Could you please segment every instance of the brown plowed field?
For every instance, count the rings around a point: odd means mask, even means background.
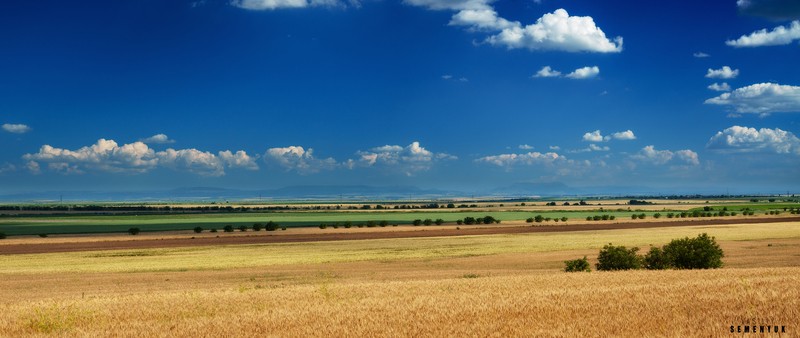
[[[248,244],[285,243],[352,240],[407,238],[449,236],[540,233],[545,232],[564,232],[669,227],[786,222],[798,221],[798,217],[776,217],[759,219],[711,219],[661,222],[594,223],[554,226],[550,225],[538,226],[493,227],[489,226],[463,226],[459,229],[451,228],[422,227],[418,230],[408,231],[386,231],[342,233],[284,234],[274,235],[268,232],[255,233],[243,236],[222,235],[214,237],[206,236],[151,238],[101,241],[16,244],[0,245],[0,254],[19,254],[65,252],[179,247]]]

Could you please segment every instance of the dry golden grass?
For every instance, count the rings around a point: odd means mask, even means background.
[[[597,231],[562,233],[380,240],[92,252],[3,256],[0,278],[0,337],[73,336],[180,336],[185,337],[254,336],[557,336],[561,337],[626,336],[728,336],[730,325],[785,325],[790,335],[798,336],[800,324],[800,223],[782,223]],[[725,269],[706,271],[653,271],[562,273],[563,260],[586,256],[594,263],[598,248],[609,241],[625,245],[660,245],[676,237],[693,236],[702,231],[716,236],[726,253]]]
[[[467,275],[450,279],[376,282],[341,282],[333,275],[312,284],[269,285],[256,280],[241,285],[215,289],[194,289],[28,302],[13,302],[0,305],[0,336],[214,336],[496,336],[559,336],[563,337],[606,336],[722,336],[728,334],[730,325],[784,325],[794,335],[800,327],[800,268],[762,269],[727,269],[712,271],[658,271],[567,273],[487,277]]]

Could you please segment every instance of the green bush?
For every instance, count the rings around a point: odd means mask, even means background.
[[[259,223],[254,223],[252,227],[253,229],[253,231],[261,231],[263,229],[263,225]]]
[[[661,248],[655,247],[651,247],[649,252],[644,256],[644,265],[646,269],[651,270],[662,270],[667,269],[672,267],[672,263],[671,263],[669,258],[664,252]]]
[[[461,219],[459,219],[455,222],[459,225],[461,225],[465,222]]]
[[[389,225],[388,221],[383,220],[379,222],[379,226],[381,227],[385,227]]]
[[[412,223],[414,226],[418,226],[422,224],[422,220],[418,219],[414,219]]]
[[[140,231],[141,230],[137,227],[133,227],[128,229],[128,233],[131,235],[137,235]],[[45,237],[48,235],[41,236],[43,235],[38,235],[41,237]]]
[[[247,230],[247,226],[243,225],[241,225],[237,228],[242,232],[245,232]]]
[[[544,217],[540,215],[536,215],[534,219],[535,222],[540,223],[544,220]]]
[[[372,228],[370,227],[374,227],[378,224],[374,221],[370,220],[371,221],[367,221],[366,226]]]
[[[279,224],[272,221],[268,221],[265,225],[265,230],[268,231],[275,231],[279,228]]]
[[[642,265],[642,260],[641,256],[637,255],[639,248],[635,247],[629,249],[624,246],[614,246],[609,243],[603,247],[598,256],[598,262],[596,265],[597,270],[621,270],[640,269]]]
[[[724,257],[724,252],[715,241],[715,237],[710,237],[705,232],[694,238],[685,237],[687,238],[673,240],[663,248],[664,253],[668,258],[673,267],[679,269],[701,269],[720,268],[722,265],[722,257]]]
[[[323,223],[319,225],[319,228],[322,229],[326,229],[327,227],[328,226],[324,223]]]
[[[343,225],[345,229],[346,228],[351,228],[352,226],[352,222],[350,221],[345,221]]]
[[[561,221],[564,222],[568,221],[568,218],[566,217],[561,217]]]
[[[564,272],[590,272],[591,270],[590,265],[585,255],[582,259],[568,260],[564,261],[565,265]]]
[[[592,221],[593,219],[593,217],[591,216],[587,216],[586,219],[588,221]]]
[[[38,236],[42,238],[44,238],[48,237],[48,234],[43,233],[38,235]]]
[[[534,218],[532,217],[528,218],[526,220],[527,223],[531,223],[534,222]]]
[[[216,233],[217,231],[217,229],[215,228],[213,228],[209,231],[212,233]]]
[[[233,232],[234,230],[232,225],[226,225],[223,227],[223,231],[226,232]]]
[[[442,225],[444,222],[444,220],[442,219],[437,219],[433,222],[437,225]]]
[[[431,226],[429,225],[433,224],[433,220],[429,219],[425,219],[423,222],[424,225],[427,226]]]
[[[193,229],[195,233],[201,233],[204,229],[202,227],[198,226]]]
[[[7,237],[7,235],[5,233],[1,232],[0,233],[0,239],[6,239]]]

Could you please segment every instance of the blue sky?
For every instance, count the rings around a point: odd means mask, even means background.
[[[203,186],[259,190],[294,185],[404,185],[471,192],[524,182],[560,182],[573,187],[645,187],[655,192],[782,192],[800,189],[800,6],[791,0],[744,0],[658,3],[636,1],[432,0],[371,1],[313,0],[167,1],[161,0],[60,2],[4,1],[0,6],[0,174],[0,193],[64,190],[131,191]]]

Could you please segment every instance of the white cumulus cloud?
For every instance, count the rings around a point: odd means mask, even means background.
[[[585,133],[582,137],[583,141],[592,142],[602,142],[604,139],[599,129],[594,131]]]
[[[466,27],[471,31],[496,33],[485,39],[485,42],[497,46],[503,46],[509,49],[524,48],[531,50],[550,50],[572,52],[598,52],[603,53],[618,52],[622,50],[622,37],[615,37],[612,42],[596,24],[591,16],[570,16],[566,10],[558,9],[552,13],[545,14],[533,24],[525,25],[518,21],[513,21],[500,17],[496,11],[491,5],[492,0],[405,0],[404,3],[433,10],[448,10],[457,12],[451,17],[449,25]]]
[[[726,41],[726,45],[738,48],[745,47],[757,47],[766,46],[787,45],[791,43],[795,40],[800,40],[800,21],[795,20],[788,26],[779,26],[770,31],[763,29],[754,32],[748,35],[744,35],[735,40],[730,40]]]
[[[583,67],[576,70],[566,75],[566,77],[574,79],[587,79],[596,77],[600,73],[599,67],[595,66],[590,66],[592,67],[586,66],[588,67]]]
[[[595,23],[591,16],[570,16],[566,10],[558,9],[552,13],[545,14],[533,24],[525,26],[515,21],[512,26],[503,29],[497,34],[489,37],[485,40],[492,45],[504,46],[510,49],[525,48],[531,50],[552,50],[572,52],[589,52],[610,53],[622,51],[623,37],[617,37],[612,41],[607,38],[605,34]]]
[[[702,52],[696,52],[692,55],[696,58],[705,58],[710,57],[710,55],[706,53]]]
[[[545,66],[541,69],[535,74],[531,77],[539,78],[556,77],[560,77],[562,72],[554,70],[549,66]]]
[[[680,162],[684,164],[695,165],[699,165],[699,157],[697,153],[689,149],[676,151],[664,150],[658,150],[652,145],[648,145],[635,154],[630,157],[633,159],[658,165],[666,164],[672,162]]]
[[[171,139],[166,135],[162,133],[161,134],[157,134],[141,140],[140,141],[147,144],[167,144],[174,143],[175,141]]]
[[[26,132],[32,131],[30,127],[24,124],[11,124],[7,123],[2,125],[2,129],[7,132],[19,134],[28,133]]]
[[[218,154],[218,155],[222,162],[226,167],[233,168],[239,168],[251,170],[257,170],[260,168],[256,163],[254,158],[250,156],[244,151],[240,150],[234,153],[229,150],[221,151]]]
[[[739,74],[739,69],[732,69],[728,66],[724,66],[719,69],[713,69],[709,68],[705,76],[706,78],[729,79],[736,78]]]
[[[737,89],[729,93],[724,93],[716,97],[708,99],[704,102],[707,104],[730,106],[738,113],[754,113],[764,115],[779,112],[800,112],[800,86],[782,85],[774,83],[759,83]]]
[[[564,161],[568,159],[554,152],[541,153],[539,152],[529,152],[522,154],[503,154],[487,156],[476,159],[477,162],[483,162],[505,167],[520,164],[528,165],[541,164],[551,164],[559,160]]]
[[[527,144],[522,144],[524,145],[519,145],[518,148],[524,150],[530,150],[534,148],[534,147]]]
[[[183,149],[177,150],[169,148],[164,151],[156,152],[160,165],[177,170],[183,170],[204,176],[221,176],[225,174],[222,162],[218,157],[211,153],[206,151],[202,151],[195,149]]]
[[[417,140],[407,146],[391,145],[386,145],[373,148],[367,151],[359,151],[355,154],[359,155],[359,160],[351,160],[353,165],[357,164],[361,166],[370,166],[381,165],[396,168],[402,171],[408,175],[412,175],[414,172],[423,171],[430,169],[434,162],[442,160],[454,160],[458,157],[445,153],[435,153],[423,148]]]
[[[712,136],[707,145],[707,149],[723,152],[769,152],[781,154],[791,154],[800,155],[800,139],[792,133],[778,128],[773,129],[767,128],[758,129],[740,126],[732,126]]]
[[[600,130],[596,130],[594,131],[585,133],[582,137],[583,141],[592,142],[607,142],[611,140],[618,140],[622,141],[629,140],[635,140],[636,136],[632,130],[627,130],[613,133],[610,135],[603,136]]]
[[[257,169],[251,158],[243,151],[231,152],[226,150],[221,152],[219,157],[210,152],[193,149],[167,149],[163,151],[156,152],[145,143],[141,141],[120,145],[115,140],[99,139],[95,144],[74,150],[59,148],[44,144],[37,153],[23,155],[23,159],[27,161],[26,167],[32,172],[37,173],[41,170],[40,163],[46,163],[49,170],[76,174],[93,171],[136,174],[145,173],[159,167],[164,167],[182,171],[186,171],[205,176],[221,176],[225,174],[224,167],[235,168]]]
[[[489,8],[481,8],[479,9],[467,9],[461,10],[452,17],[449,24],[459,26],[467,26],[474,30],[493,31],[501,30],[514,27],[520,24],[517,22],[511,22],[498,16],[496,10]]]
[[[634,140],[637,138],[632,130],[627,130],[620,132],[616,132],[611,135],[611,139],[612,138],[616,140]]]
[[[51,168],[65,168],[70,165],[111,172],[129,172],[138,173],[145,172],[155,167],[158,161],[154,151],[142,142],[136,142],[120,146],[113,140],[100,139],[93,145],[84,147],[74,150],[53,147],[49,145],[43,145],[37,153],[23,155],[24,160],[39,162],[45,162],[52,164]]]
[[[709,89],[715,91],[730,91],[731,89],[730,85],[726,82],[718,83],[715,82],[707,87]]]
[[[322,170],[334,169],[338,164],[333,158],[319,159],[314,157],[312,148],[305,149],[303,146],[289,146],[287,147],[278,147],[268,149],[264,156],[264,161],[268,163],[276,163],[288,171],[295,171],[302,174],[316,173]]]

